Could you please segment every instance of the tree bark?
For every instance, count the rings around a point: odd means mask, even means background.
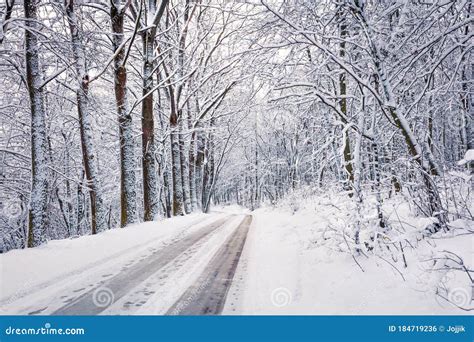
[[[205,157],[205,161],[203,166],[202,185],[202,213],[209,213],[210,207],[211,198],[213,191],[215,171],[215,158],[214,154],[215,150],[214,134],[213,131],[215,124],[215,119],[213,116],[210,121],[210,132],[208,137],[206,147],[204,153]],[[250,195],[253,201],[254,195],[253,191]]]
[[[110,11],[112,26],[114,51],[121,49],[114,57],[114,87],[118,117],[119,131],[121,188],[120,191],[121,198],[120,207],[120,221],[121,227],[131,224],[136,223],[138,218],[137,209],[135,183],[136,185],[135,168],[135,156],[134,149],[132,117],[128,107],[127,72],[125,62],[125,50],[122,46],[124,39],[124,18],[126,7],[120,7],[120,0],[113,0]]]
[[[189,149],[188,154],[189,154],[188,158],[189,168],[189,185],[191,205],[191,211],[193,211],[197,208],[196,185],[195,177],[196,163],[196,131],[192,131]],[[191,128],[191,125],[188,126]]]
[[[47,220],[48,168],[47,163],[47,144],[46,121],[44,107],[44,96],[41,85],[42,81],[39,65],[39,49],[38,40],[34,32],[40,30],[40,25],[37,18],[37,10],[38,0],[24,0],[25,22],[25,48],[26,76],[30,103],[31,115],[31,164],[32,169],[31,190],[31,194],[28,217],[28,232],[27,247],[39,246],[45,239]]]
[[[156,0],[148,0],[147,13],[145,20],[145,27],[142,28],[141,39],[142,37],[143,71],[142,80],[143,84],[142,93],[143,97],[142,104],[142,158],[143,180],[144,210],[144,221],[150,221],[158,217],[159,209],[159,195],[157,186],[158,180],[156,170],[154,126],[153,105],[153,83],[155,40],[158,26],[169,0],[162,0],[158,9],[156,5]]]
[[[175,216],[179,216],[184,214],[183,209],[183,188],[181,182],[182,178],[181,177],[180,152],[179,142],[178,121],[178,116],[176,110],[174,106],[174,102],[175,101],[171,100],[170,128],[171,150],[172,176],[172,180],[173,198],[172,202],[173,214]],[[174,98],[173,94],[169,94],[172,100]]]
[[[145,31],[142,35],[144,64],[143,65],[143,88],[142,93],[144,98],[142,104],[142,157],[143,179],[144,209],[144,220],[149,221],[153,220],[157,217],[159,206],[157,184],[155,156],[154,121],[153,110],[153,94],[152,90],[153,86],[154,48],[154,38],[149,31]]]
[[[92,221],[91,233],[94,234],[105,229],[105,217],[106,211],[100,191],[101,191],[100,181],[98,177],[97,158],[93,141],[93,136],[88,94],[89,88],[89,76],[86,69],[85,58],[85,54],[79,27],[74,9],[74,0],[69,0],[66,5],[66,13],[70,29],[74,62],[76,70],[78,82],[78,89],[76,94],[79,120],[83,161],[89,190],[91,209],[91,223]]]
[[[182,191],[183,195],[184,210],[186,214],[190,214],[191,210],[190,190],[189,185],[189,174],[188,163],[186,159],[185,146],[185,142],[183,129],[184,121],[184,117],[182,117],[182,111],[179,120],[179,137],[178,135],[179,146],[181,178]]]
[[[349,192],[349,197],[353,197],[354,187],[354,172],[351,149],[350,138],[349,130],[346,130],[344,136],[343,145],[343,154],[345,175],[344,186],[345,190]],[[347,117],[347,97],[346,99],[347,91],[347,81],[346,74],[341,67],[339,75],[339,89],[340,99],[339,104],[341,112]],[[342,60],[344,59],[346,52],[346,44],[344,40],[348,36],[347,26],[341,13],[340,17],[342,21],[340,25],[340,36],[342,40],[339,44],[339,55]]]

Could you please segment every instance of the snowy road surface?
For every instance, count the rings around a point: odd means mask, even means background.
[[[99,264],[80,272],[79,277],[75,271],[56,282],[50,282],[22,295],[11,296],[0,301],[3,310],[11,314],[74,315],[123,314],[217,314],[221,312],[252,220],[250,215],[221,214],[214,217],[211,223],[197,225],[193,221],[180,235],[167,239],[158,239],[147,242],[146,253],[138,248],[123,259],[117,255],[116,262],[110,259],[107,268]]]
[[[218,314],[222,312],[227,294],[231,284],[244,246],[249,228],[253,218],[248,214],[239,226],[226,241],[214,256],[201,275],[196,283],[190,287],[172,307],[168,310],[167,314],[174,315],[195,315]]]

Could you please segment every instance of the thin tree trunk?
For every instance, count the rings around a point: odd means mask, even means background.
[[[190,214],[191,210],[190,192],[189,185],[189,178],[188,180],[189,175],[188,164],[186,158],[185,149],[184,132],[183,134],[184,117],[182,117],[182,111],[179,120],[179,134],[178,138],[179,144],[180,168],[181,172],[181,181],[183,197],[184,209],[186,214]]]
[[[168,169],[167,166],[163,172],[163,184],[165,195],[164,193],[165,198],[166,210],[166,217],[170,218],[172,215],[171,195],[170,192],[171,187],[169,179],[170,178]]]
[[[142,157],[143,179],[144,211],[144,220],[149,221],[154,220],[158,215],[159,209],[159,205],[156,173],[155,150],[154,124],[153,107],[153,94],[152,90],[153,86],[154,48],[154,38],[148,30],[142,34],[144,62],[143,67],[143,88],[142,93],[144,98],[142,104]]]
[[[66,198],[66,202],[68,221],[69,226],[68,227],[69,234],[72,235],[76,234],[78,232],[73,232],[75,228],[77,231],[77,225],[76,218],[74,214],[74,207],[72,202],[73,194],[72,196],[71,186],[69,178],[65,179]],[[62,133],[64,141],[65,150],[64,163],[64,174],[70,177],[70,154],[68,148],[67,149],[68,144],[68,140],[65,134]]]
[[[172,178],[173,198],[172,202],[173,214],[175,216],[179,216],[184,214],[183,209],[183,188],[181,182],[181,176],[180,153],[179,141],[178,122],[178,116],[174,107],[173,99],[171,103],[172,106],[170,118],[170,132],[171,148]],[[170,94],[172,100],[174,96]]]
[[[196,163],[196,142],[195,144],[196,138],[196,133],[197,132],[193,131],[191,138],[189,149],[189,155],[188,159],[189,165],[189,185],[191,204],[191,211],[193,211],[197,208],[196,185],[195,177]]]
[[[260,203],[259,186],[260,182],[259,177],[259,164],[258,143],[258,117],[259,116],[255,115],[255,149],[254,153],[255,161],[254,160],[255,166],[254,172],[255,186],[255,207],[254,209],[259,207]]]
[[[5,7],[2,20],[0,22],[0,44],[2,44],[5,37],[5,33],[6,33],[11,16],[12,15],[15,3],[15,0],[6,0]],[[27,17],[25,11],[25,17]]]
[[[343,150],[344,168],[345,172],[344,187],[348,193],[349,197],[353,197],[354,185],[354,170],[353,166],[349,131],[346,128],[343,141]],[[341,69],[339,75],[339,91],[340,97],[339,104],[341,112],[347,117],[347,82],[346,73]],[[344,59],[346,52],[346,44],[344,40],[348,36],[347,26],[342,15],[340,15],[342,22],[340,25],[340,36],[342,40],[339,44],[339,55],[342,61]]]
[[[213,190],[215,171],[215,155],[214,157],[215,149],[214,135],[213,131],[215,124],[215,118],[211,116],[210,125],[210,131],[209,136],[207,140],[207,145],[205,151],[205,160],[203,173],[202,192],[202,211],[205,213],[209,213],[210,209],[211,195],[212,197]],[[252,191],[251,196],[253,201],[254,194]]]
[[[84,172],[85,171],[82,171],[81,182],[78,184],[77,189],[77,212],[76,217],[77,227],[76,234],[78,235],[82,235],[83,233],[87,228],[83,229],[84,225],[88,225],[87,224],[84,219],[86,215],[85,210],[85,203],[86,201],[85,196],[82,190],[84,177],[85,177]]]
[[[470,85],[474,77],[474,64],[471,59],[470,64],[469,62],[463,67],[461,72],[462,90],[462,94],[461,99],[463,111],[463,133],[465,137],[466,143],[466,150],[474,149],[474,131],[473,127],[474,123],[474,118],[472,113],[473,103],[473,98],[472,94],[470,90]],[[474,174],[474,161],[471,161],[467,164],[471,174]],[[471,3],[470,1],[467,9],[468,17],[470,17]],[[469,35],[469,28],[468,24],[465,29],[465,36]]]
[[[206,143],[204,132],[198,131],[197,135],[196,144],[196,153],[195,174],[195,178],[196,196],[199,200],[199,205],[202,210],[202,198],[204,178],[204,171],[203,173],[205,155]]]

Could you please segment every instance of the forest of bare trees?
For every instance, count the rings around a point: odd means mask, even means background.
[[[403,193],[415,206],[420,216],[433,218],[423,235],[449,229],[449,222],[458,218],[474,219],[469,207],[471,186],[468,177],[474,173],[473,103],[472,0],[343,0],[337,1],[287,0],[0,0],[0,251],[37,246],[46,241],[96,233],[113,228],[201,211],[207,213],[213,205],[239,204],[252,210],[264,204],[273,204],[299,191],[316,192],[331,189],[346,193],[356,208],[350,229],[356,247],[367,242],[360,237],[368,208],[375,208],[380,237],[390,228],[380,207],[385,198]]]

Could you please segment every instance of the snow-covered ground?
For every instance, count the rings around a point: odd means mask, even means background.
[[[466,270],[472,270],[474,263],[474,236],[461,234],[472,222],[456,220],[449,233],[439,233],[428,239],[416,239],[416,231],[430,220],[410,216],[410,209],[401,197],[396,196],[384,204],[384,215],[398,233],[391,236],[413,243],[413,248],[404,248],[404,253],[396,249],[387,252],[377,250],[354,257],[348,250],[349,243],[343,239],[343,232],[353,218],[350,208],[352,202],[342,194],[324,195],[303,199],[293,198],[274,207],[267,206],[250,213],[253,219],[239,264],[227,297],[224,314],[426,314],[468,314],[442,297],[463,307],[471,306],[472,284],[464,270],[453,271],[458,256],[462,257]],[[204,238],[198,239],[158,271],[139,284],[132,283],[127,292],[101,313],[106,314],[164,314],[196,280],[215,254],[249,211],[236,206],[215,209],[212,214],[196,214],[107,231],[96,235],[49,242],[41,247],[24,250],[13,250],[0,256],[1,277],[0,312],[4,314],[23,314],[27,313],[50,314],[95,286],[119,274],[149,261],[163,249],[217,222],[224,222]],[[408,266],[404,266],[403,254]]]
[[[463,306],[470,306],[472,284],[464,272],[449,272],[437,270],[430,261],[448,251],[463,257],[466,267],[472,271],[474,263],[474,234],[455,236],[460,231],[454,230],[447,234],[437,234],[434,238],[418,241],[418,247],[404,250],[408,268],[404,267],[400,252],[397,259],[390,258],[390,253],[357,257],[358,266],[351,254],[347,253],[345,242],[330,239],[331,233],[327,227],[345,224],[347,212],[339,210],[344,207],[343,195],[314,197],[306,201],[298,200],[296,205],[261,208],[252,213],[254,218],[230,293],[227,299],[224,314],[255,314],[272,315],[295,314],[329,315],[354,314],[469,314],[438,296],[436,292]],[[409,221],[414,230],[426,220],[410,217],[408,207],[397,198],[384,207],[384,213],[394,224],[403,218]],[[464,228],[471,223],[458,220],[457,225]]]
[[[41,308],[43,304],[48,305],[49,310],[42,313],[47,313],[60,305],[62,300],[70,295],[71,286],[76,290],[78,295],[89,286],[92,286],[104,279],[116,275],[126,267],[132,267],[155,251],[196,231],[210,223],[229,216],[229,214],[215,212],[210,214],[195,214],[154,222],[144,223],[122,229],[115,229],[92,236],[84,236],[79,238],[51,241],[40,247],[24,250],[13,250],[0,256],[0,273],[1,279],[0,304],[1,312],[5,314],[28,313],[30,308],[34,307]],[[220,245],[219,240],[212,236],[214,244]],[[227,233],[224,229],[216,235],[221,236]]]

